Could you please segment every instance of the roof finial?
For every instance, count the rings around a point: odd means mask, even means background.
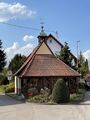
[[[41,22],[41,31],[44,32],[44,22]]]
[[[39,37],[46,37],[47,35],[44,31],[44,25],[43,27],[44,23],[44,22],[39,23],[41,24],[41,31],[39,35]]]

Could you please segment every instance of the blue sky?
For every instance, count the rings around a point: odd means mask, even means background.
[[[85,54],[83,55],[90,60],[90,43],[89,45],[90,37],[90,0],[37,0],[0,0],[0,32],[0,37],[3,42],[3,45],[7,54],[9,60],[15,55],[13,54],[19,53],[21,52],[25,54],[29,54],[32,50],[37,44],[37,37],[40,31],[41,30],[36,30],[19,28],[11,26],[6,25],[1,23],[2,22],[18,25],[34,28],[40,29],[40,22],[44,21],[44,27],[47,34],[52,33],[56,38],[56,36],[55,32],[48,32],[51,31],[58,31],[58,38],[61,43],[68,42],[71,50],[75,55],[77,51],[76,46],[77,48],[77,41],[80,40],[79,47],[79,51],[81,51]]]

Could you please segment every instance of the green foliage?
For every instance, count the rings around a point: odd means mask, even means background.
[[[42,88],[40,92],[40,94],[38,92],[36,93],[36,92],[34,92],[34,94],[32,94],[33,95],[28,97],[29,98],[28,101],[30,101],[30,102],[37,102],[37,103],[52,103],[52,96],[51,95],[49,95],[50,90],[48,88],[45,88],[45,89]],[[31,90],[29,92],[31,93]],[[36,91],[36,90],[35,91]]]
[[[68,85],[70,93],[77,93],[78,89],[78,84],[77,86],[78,82],[77,84],[77,78],[73,77],[69,77],[68,79],[67,77]],[[79,78],[78,77],[78,79],[79,79]]]
[[[77,94],[75,93],[70,95],[70,100],[71,102],[75,101],[79,101],[82,100],[82,95],[81,94]]]
[[[9,82],[6,76],[2,75],[0,75],[0,85],[4,85],[9,84]]]
[[[0,39],[0,71],[1,73],[3,69],[6,64],[6,60],[5,62],[6,58],[6,55],[2,47],[2,41]]]
[[[37,89],[35,88],[29,88],[28,90],[28,94],[27,92],[28,96],[34,96],[39,94]]]
[[[0,92],[5,93],[5,85],[0,85]]]
[[[17,71],[24,62],[26,57],[25,56],[20,54],[16,54],[9,64],[8,69],[9,67],[9,71],[10,70],[14,73]]]
[[[72,67],[72,58],[70,54],[70,50],[68,45],[69,44],[65,42],[65,44],[63,48],[61,49],[60,54],[59,56],[58,54],[59,59],[60,59],[65,63],[71,67]]]
[[[85,89],[79,89],[77,93],[76,95],[76,93],[72,94],[70,94],[70,101],[73,102],[77,102],[78,100],[78,102],[83,100],[84,99],[84,95],[86,91]]]
[[[82,78],[86,76],[86,74],[90,73],[89,72],[89,67],[87,58],[85,61],[85,59],[81,52],[80,53],[79,59],[80,61],[80,65],[81,65],[79,69],[79,71],[81,74],[81,76]]]
[[[14,92],[15,88],[14,82],[13,82],[8,85],[6,85],[5,89],[5,93],[7,93]]]
[[[47,103],[51,101],[51,96],[46,96],[48,95],[39,94],[41,95],[37,95],[33,97],[30,97],[28,101],[32,102],[41,103]]]
[[[41,88],[40,93],[40,94],[48,96],[50,95],[50,89],[49,89],[46,87],[43,88],[45,89]]]
[[[52,94],[52,98],[54,102],[58,103],[62,103],[69,102],[70,96],[69,90],[65,83],[66,82],[62,79],[58,79],[60,80],[57,80],[55,85],[54,86]]]

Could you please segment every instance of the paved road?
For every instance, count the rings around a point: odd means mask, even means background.
[[[84,104],[90,104],[90,91],[87,91],[85,94],[84,100]]]
[[[82,103],[82,105],[44,105],[28,103],[22,103],[11,98],[2,94],[0,94],[0,120],[90,120],[90,103],[86,104]],[[90,93],[90,92],[88,93],[89,95]]]

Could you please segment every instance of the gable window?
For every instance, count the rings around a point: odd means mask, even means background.
[[[52,43],[52,39],[48,40],[51,42],[49,43]]]

